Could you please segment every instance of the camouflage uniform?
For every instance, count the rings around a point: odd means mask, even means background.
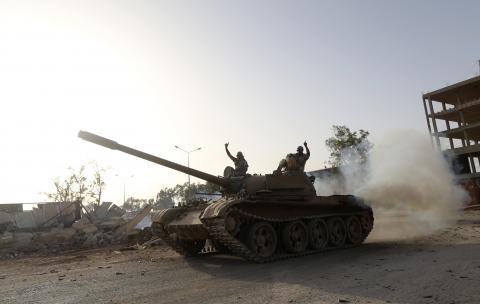
[[[307,153],[303,154],[303,147],[299,146],[297,149],[298,152],[294,154],[292,153],[288,154],[285,159],[282,159],[279,164],[278,168],[276,172],[280,173],[282,169],[286,169],[284,172],[288,174],[293,173],[303,173],[304,171],[305,165],[310,156],[310,152],[308,147],[306,146]]]
[[[225,145],[225,148],[226,152],[229,157],[234,163],[235,167],[234,172],[234,176],[245,176],[248,170],[249,165],[248,164],[243,155],[241,151],[237,153],[237,157],[232,156],[228,149],[227,145]]]
[[[234,158],[231,160],[233,160],[235,167],[235,176],[245,176],[248,170],[249,165],[248,165],[247,161],[243,158],[242,159],[238,158]]]

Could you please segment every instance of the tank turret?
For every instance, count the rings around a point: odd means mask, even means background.
[[[141,151],[134,149],[107,138],[85,131],[79,131],[78,136],[85,140],[114,150],[118,150],[123,152],[181,172],[218,185],[222,187],[225,194],[239,194],[251,197],[276,197],[290,199],[303,199],[307,197],[314,197],[316,193],[311,181],[306,175],[301,174],[290,176],[268,174],[264,175],[228,176],[220,177],[187,167]]]

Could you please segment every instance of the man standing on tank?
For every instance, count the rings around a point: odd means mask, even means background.
[[[248,164],[244,157],[242,152],[237,152],[236,157],[233,157],[228,148],[229,143],[225,143],[225,148],[226,152],[229,157],[234,163],[235,166],[234,173],[235,176],[245,176],[247,172],[248,168]]]
[[[290,174],[299,172],[302,173],[304,172],[305,165],[310,156],[310,151],[308,147],[306,140],[304,144],[306,151],[305,155],[303,152],[303,147],[298,145],[297,149],[297,153],[293,154],[293,153],[288,154],[285,159],[281,160],[277,169],[274,173],[279,174],[282,172],[282,168],[286,170],[283,172]]]
[[[304,172],[305,165],[310,156],[310,151],[308,147],[307,143],[305,140],[304,144],[306,151],[305,155],[303,152],[303,148],[302,146],[298,146],[297,148],[297,152],[295,155],[296,160],[298,168],[298,169],[300,172]]]

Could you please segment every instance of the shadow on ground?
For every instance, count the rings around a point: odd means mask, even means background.
[[[187,260],[189,266],[201,272],[207,273],[221,280],[235,282],[254,282],[267,288],[273,284],[289,285],[312,291],[338,294],[350,299],[365,298],[387,302],[404,303],[428,303],[433,300],[443,303],[460,303],[467,295],[477,294],[475,284],[466,284],[470,281],[480,279],[476,267],[480,267],[480,257],[476,254],[480,249],[480,244],[446,245],[428,245],[404,242],[376,242],[365,244],[359,247],[322,253],[264,264],[253,264],[238,258],[224,255],[217,255]],[[471,264],[471,267],[464,268],[465,263]]]

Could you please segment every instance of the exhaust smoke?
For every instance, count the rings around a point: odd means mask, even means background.
[[[339,168],[339,172],[330,178],[318,178],[315,185],[318,195],[345,194],[353,194],[363,198],[374,210],[375,222],[374,229],[369,239],[396,240],[428,235],[453,223],[459,215],[458,211],[467,199],[467,193],[459,186],[454,183],[454,175],[442,153],[433,149],[430,140],[420,132],[411,130],[391,131],[376,142],[369,155],[365,164],[361,165],[357,163],[358,157],[353,150],[342,151],[342,159],[347,163],[351,164]]]

